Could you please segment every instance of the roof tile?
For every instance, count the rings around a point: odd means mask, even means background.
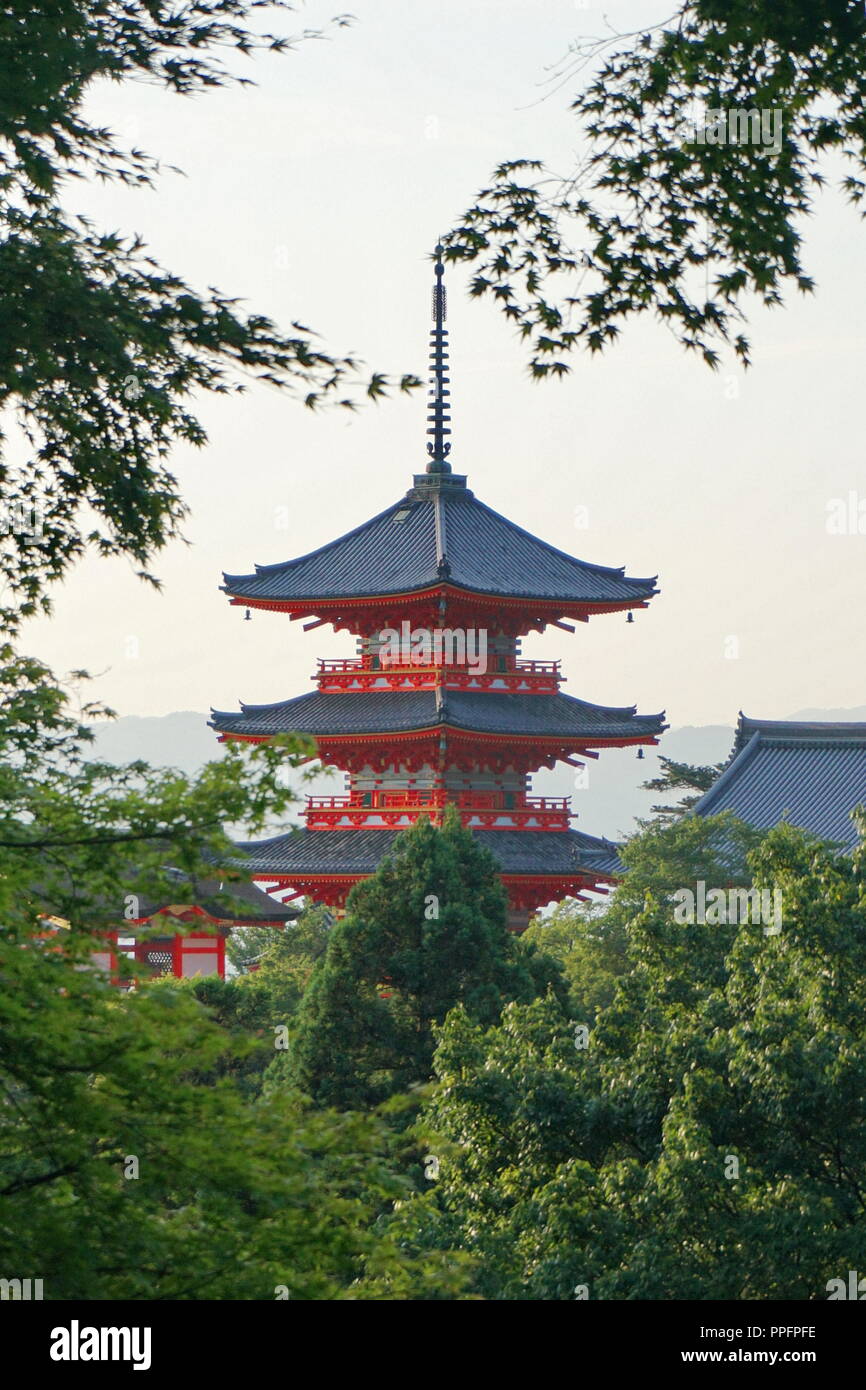
[[[414,592],[442,583],[442,563],[447,560],[448,582],[460,588],[493,595],[560,600],[570,603],[644,601],[657,592],[654,578],[630,579],[621,568],[608,568],[584,562],[542,541],[476,499],[452,474],[438,487],[412,489],[404,498],[349,533],[302,557],[280,564],[256,567],[255,575],[225,575],[224,590],[234,597],[274,601],[359,597]]]
[[[538,738],[562,735],[592,739],[656,737],[665,729],[663,714],[638,715],[633,707],[612,708],[595,705],[564,694],[524,694],[488,691],[479,692],[445,691],[438,704],[434,690],[400,691],[373,691],[344,693],[316,691],[271,705],[242,705],[240,713],[214,711],[211,726],[219,732],[258,736],[292,732],[309,734],[315,737],[342,734],[371,734],[424,729],[439,723],[458,729],[482,733],[504,733]]]
[[[314,831],[302,828],[267,840],[240,844],[246,869],[265,881],[272,874],[372,874],[401,832],[369,829]],[[473,831],[474,838],[494,855],[503,874],[585,874],[616,875],[622,871],[615,843],[572,830],[555,832]]]
[[[785,820],[822,838],[853,847],[859,839],[850,816],[855,806],[866,803],[866,723],[842,723],[755,721],[741,715],[732,755],[724,772],[693,808],[695,813],[706,817],[730,810],[740,819],[762,830]]]

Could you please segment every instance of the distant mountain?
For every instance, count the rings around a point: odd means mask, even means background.
[[[189,775],[196,773],[205,763],[219,757],[223,750],[213,730],[208,727],[208,715],[186,711],[158,717],[126,716],[92,726],[95,736],[94,750],[97,757],[119,765],[140,759],[157,766],[174,767]]]
[[[150,765],[175,768],[192,777],[207,763],[223,756],[224,747],[208,724],[209,715],[187,711],[162,716],[144,717],[126,716],[91,726],[94,733],[93,756],[119,765],[142,759]],[[308,795],[339,795],[343,793],[344,777],[340,772],[319,772],[307,781],[302,770],[292,773],[291,782],[302,798]],[[290,819],[297,820],[301,805]]]
[[[675,728],[665,734],[658,749],[644,748],[643,759],[639,759],[635,748],[603,750],[597,762],[589,760],[583,774],[560,763],[551,771],[542,770],[533,776],[533,793],[546,796],[572,796],[572,808],[578,815],[577,828],[592,834],[618,839],[634,831],[636,819],[649,817],[651,806],[660,800],[658,793],[641,790],[641,784],[660,775],[660,754],[675,761],[701,765],[718,764],[726,759],[733,745],[733,731],[730,727],[712,725]]]

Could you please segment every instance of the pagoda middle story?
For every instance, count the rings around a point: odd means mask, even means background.
[[[581,561],[545,543],[480,502],[450,465],[446,328],[441,259],[437,258],[433,316],[429,462],[404,496],[371,520],[308,555],[244,575],[226,575],[224,589],[233,604],[285,614],[356,635],[355,658],[319,661],[313,692],[268,705],[242,705],[239,712],[213,712],[211,724],[223,740],[265,741],[293,731],[313,737],[320,761],[348,774],[344,795],[308,797],[304,827],[241,846],[256,882],[342,908],[352,885],[373,873],[399,833],[423,814],[438,824],[448,803],[456,804],[463,822],[493,855],[508,895],[511,929],[523,930],[533,912],[545,904],[608,886],[620,871],[616,844],[572,828],[569,799],[532,796],[530,774],[561,761],[578,768],[605,748],[654,745],[666,727],[663,714],[641,715],[633,707],[609,708],[562,694],[560,663],[524,660],[520,639],[551,625],[571,630],[594,615],[644,609],[657,590],[654,578],[643,579]]]

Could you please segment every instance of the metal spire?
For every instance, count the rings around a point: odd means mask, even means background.
[[[448,331],[445,326],[446,314],[446,292],[443,280],[444,270],[442,244],[437,244],[435,255],[435,279],[432,298],[432,312],[433,326],[430,337],[430,384],[428,404],[428,437],[427,450],[430,457],[426,473],[444,474],[452,472],[448,460],[451,445],[445,438],[451,434],[450,428],[448,358]]]

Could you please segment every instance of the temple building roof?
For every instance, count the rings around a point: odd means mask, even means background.
[[[578,604],[642,605],[657,592],[655,578],[630,578],[622,568],[607,568],[579,560],[541,540],[476,499],[459,474],[420,474],[407,495],[362,525],[305,556],[280,564],[257,566],[254,575],[224,575],[224,592],[242,601],[295,602],[411,594],[444,584],[480,594]]]
[[[760,829],[769,828],[784,820],[826,839],[852,846],[859,840],[850,814],[857,805],[866,803],[866,723],[760,721],[748,718],[741,713],[731,756],[723,773],[692,809],[695,814],[707,816],[730,810],[740,819]]]
[[[585,702],[564,694],[528,694],[524,693],[420,690],[408,691],[314,692],[270,705],[242,705],[240,713],[214,711],[210,726],[224,734],[261,738],[290,731],[320,737],[340,735],[368,735],[419,730],[440,724],[476,733],[505,734],[544,738],[562,735],[590,740],[657,738],[665,729],[664,714],[638,715],[634,707],[610,708]]]
[[[299,909],[276,902],[252,882],[246,881],[211,880],[197,881],[184,874],[179,874],[179,880],[190,885],[196,906],[213,920],[228,924],[242,924],[281,925],[299,916]],[[175,909],[165,903],[141,898],[139,905],[139,920],[175,910],[180,914],[190,905],[175,904]]]
[[[136,929],[147,921],[165,916],[179,919],[205,917],[225,926],[244,925],[280,926],[299,916],[299,908],[278,903],[249,879],[229,879],[225,876],[211,879],[197,878],[183,870],[165,866],[163,873],[178,886],[174,895],[169,887],[164,896],[152,898],[140,892],[135,893],[136,906],[134,917],[129,917],[119,910],[117,902],[106,898],[97,904],[87,902],[76,915],[76,921],[95,929],[110,927]],[[40,895],[50,903],[44,889]],[[134,873],[131,869],[130,882],[134,882]]]
[[[299,829],[267,840],[238,844],[245,855],[244,867],[262,881],[283,876],[372,875],[401,832],[369,829],[321,831]],[[574,830],[554,832],[473,831],[476,840],[491,852],[502,873],[508,875],[584,875],[588,878],[615,876],[622,872],[615,843]]]

